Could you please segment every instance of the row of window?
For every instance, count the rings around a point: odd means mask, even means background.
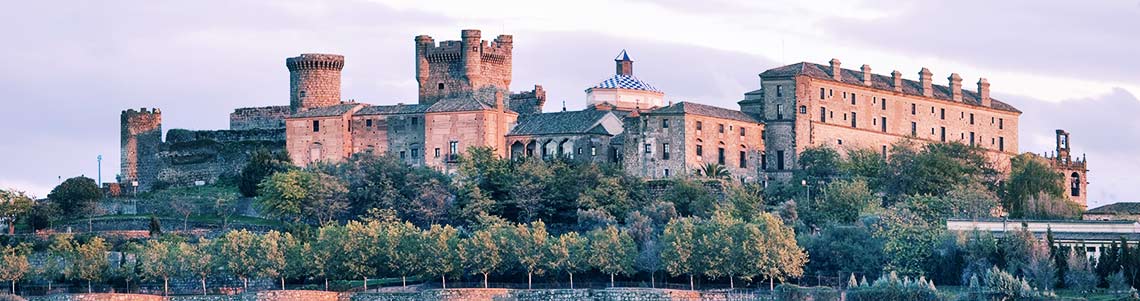
[[[668,118],[662,118],[661,121],[661,128],[670,128],[670,122]],[[703,130],[703,121],[695,121],[695,130],[699,132]],[[718,133],[725,133],[725,124],[717,124],[717,129]],[[737,127],[740,136],[746,136],[746,127]],[[728,127],[731,132],[733,126],[729,125]]]
[[[857,94],[853,92],[843,92],[843,99],[850,99],[850,105],[857,105]],[[834,95],[834,91],[830,89],[820,88],[820,100],[824,100]],[[874,102],[879,103],[881,110],[887,110],[887,99],[885,98],[872,97]],[[1004,129],[1004,118],[997,118],[996,123],[999,129]],[[941,119],[946,120],[946,108],[939,108],[939,114]],[[917,115],[917,104],[911,102],[911,115]],[[974,113],[970,113],[968,121],[969,125],[974,125],[975,123]],[[966,120],[966,112],[960,112],[960,120]],[[931,105],[931,114],[935,114],[935,107]],[[995,125],[995,117],[991,117],[991,125]],[[779,115],[781,110],[777,109],[778,119],[782,119]],[[806,109],[801,109],[801,114],[805,114]]]
[[[671,158],[670,143],[662,143],[662,149],[660,159],[664,160],[668,160]],[[718,147],[717,152],[717,164],[726,165],[726,151],[724,147]],[[738,162],[738,168],[747,168],[747,152],[742,150],[743,151],[739,151]],[[696,145],[695,153],[698,158],[703,158],[704,153],[702,144]],[[647,154],[652,154],[653,145],[647,142],[644,146],[644,152]]]

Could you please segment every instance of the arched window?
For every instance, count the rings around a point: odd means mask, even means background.
[[[1071,196],[1080,196],[1080,175],[1075,172],[1071,174]]]

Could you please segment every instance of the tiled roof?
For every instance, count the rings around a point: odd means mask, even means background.
[[[619,56],[615,57],[615,61],[632,61],[629,57],[626,51],[626,50],[623,49],[618,55]]]
[[[787,77],[799,75],[803,75],[818,79],[833,80],[831,67],[807,62],[803,62],[766,70],[759,75],[763,77]],[[872,87],[879,90],[894,91],[892,76],[872,74]],[[844,84],[863,85],[863,72],[858,70],[842,69],[841,79]],[[902,93],[918,96],[923,96],[921,83],[913,80],[903,79]],[[932,96],[938,99],[953,101],[949,87],[940,85],[933,85],[934,90]],[[980,106],[979,98],[977,92],[963,89],[962,93],[963,103]],[[1020,113],[1020,111],[1011,105],[991,98],[993,109]]]
[[[426,112],[453,112],[472,111],[489,110],[493,109],[493,106],[472,97],[467,96],[465,97],[447,98],[441,99],[426,109]]]
[[[701,104],[690,102],[681,102],[671,105],[651,111],[651,113],[680,114],[680,113],[691,114],[727,119],[756,123],[762,123],[759,119],[741,111]]]
[[[1110,204],[1088,210],[1086,213],[1101,214],[1140,214],[1140,203],[1134,202],[1122,202],[1118,203]]]
[[[606,115],[611,114],[609,111],[583,110],[584,111],[575,111],[544,113],[531,115],[520,118],[515,126],[508,135],[536,135],[559,134],[570,134],[593,133],[607,134],[604,129],[600,132],[596,129],[601,121]]]
[[[293,118],[326,117],[339,116],[343,115],[347,113],[358,106],[362,106],[364,104],[356,103],[343,103],[341,104],[324,107],[313,108],[303,111],[295,113],[289,117]]]
[[[394,114],[407,114],[422,113],[426,112],[430,105],[412,104],[399,104],[397,105],[367,106],[358,111],[353,115],[371,115]]]
[[[603,81],[591,88],[592,89],[624,89],[639,90],[657,92],[661,92],[661,91],[645,82],[631,75],[627,75],[617,74],[610,78]]]

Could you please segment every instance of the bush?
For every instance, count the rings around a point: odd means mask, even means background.
[[[896,273],[893,272],[888,275],[884,275],[877,279],[871,285],[863,284],[850,288],[847,292],[847,301],[872,301],[895,300],[934,301],[943,300],[933,283],[922,277],[913,281],[909,278],[899,279]]]
[[[833,288],[827,287],[803,287],[787,284],[782,284],[775,289],[776,300],[791,301],[801,301],[805,300],[822,301],[836,301],[840,300],[840,295],[838,291]]]
[[[27,301],[27,300],[21,297],[14,295],[4,294],[0,294],[0,301]]]

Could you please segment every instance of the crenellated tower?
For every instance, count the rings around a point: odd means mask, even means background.
[[[461,30],[461,41],[442,41],[437,45],[432,37],[425,35],[415,37],[416,51],[416,74],[419,87],[419,104],[432,104],[443,98],[469,96],[477,93],[483,96],[478,99],[490,99],[497,92],[508,96],[512,75],[512,59],[513,39],[512,35],[500,35],[490,43],[481,39],[481,30]]]
[[[290,107],[292,112],[304,111],[311,108],[331,106],[340,103],[340,96],[341,72],[344,66],[344,57],[340,55],[307,53],[299,56],[286,59],[286,64],[290,74]]]
[[[158,154],[162,143],[161,113],[159,109],[152,109],[142,108],[138,110],[130,109],[121,112],[121,169],[119,181],[128,192],[141,191],[147,191],[152,187],[157,179],[159,164]]]

